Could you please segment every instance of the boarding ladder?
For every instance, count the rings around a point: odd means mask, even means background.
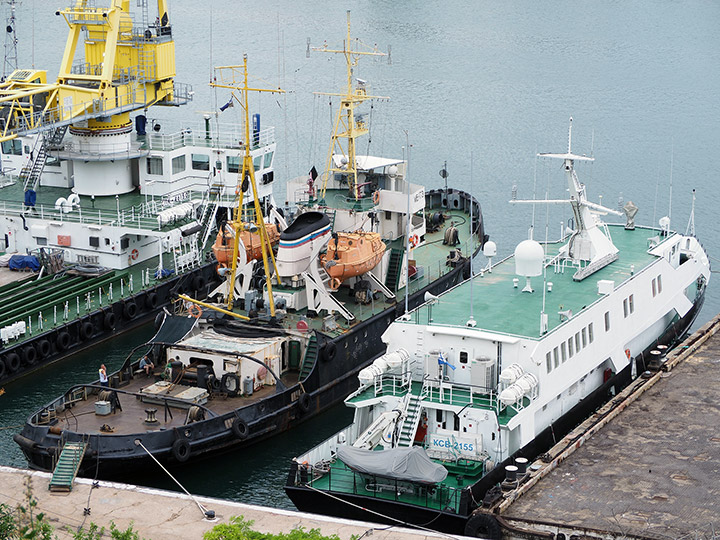
[[[203,228],[200,236],[199,251],[204,253],[205,247],[214,227],[219,206],[219,203],[222,191],[222,184],[212,184],[207,194],[207,198],[203,197],[203,212],[201,217],[199,223]]]
[[[401,271],[401,266],[403,258],[403,250],[392,248],[388,266],[388,270],[385,281],[385,285],[389,290],[397,292]]]
[[[419,424],[419,417],[421,408],[420,403],[420,396],[410,393],[405,411],[405,415],[400,430],[397,446],[404,447],[408,447],[412,446]]]
[[[72,490],[73,482],[77,474],[87,446],[87,443],[80,441],[76,442],[66,442],[59,457],[49,484],[49,491],[57,491],[68,492]]]
[[[36,139],[32,154],[33,158],[31,163],[21,172],[21,179],[24,179],[24,192],[29,189],[36,190],[41,176],[47,161],[48,150],[58,147],[62,141],[69,126],[65,125],[54,129],[48,133],[42,132]]]
[[[298,380],[303,381],[308,377],[318,357],[318,347],[316,335],[312,335],[307,345],[301,368],[299,373]]]

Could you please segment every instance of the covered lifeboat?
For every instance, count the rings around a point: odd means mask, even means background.
[[[326,253],[321,255],[320,262],[332,279],[331,284],[332,288],[337,289],[343,281],[349,278],[363,274],[373,269],[380,261],[386,249],[386,246],[378,233],[358,231],[350,233],[334,233],[328,244]]]
[[[232,225],[229,221],[221,229],[218,233],[212,248],[214,254],[218,262],[218,269],[230,266],[232,262],[234,233]],[[259,232],[258,230],[252,232],[248,230],[249,224],[245,224],[244,229],[240,233],[240,239],[244,247],[247,260],[255,260],[262,257],[262,250]],[[271,246],[275,246],[280,239],[280,235],[275,224],[264,224]]]

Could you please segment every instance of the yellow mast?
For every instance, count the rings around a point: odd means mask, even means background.
[[[320,194],[321,198],[325,197],[327,184],[331,174],[337,173],[347,175],[352,197],[359,199],[359,188],[357,180],[356,146],[355,139],[367,133],[368,129],[365,122],[355,118],[355,107],[370,99],[389,99],[386,97],[368,95],[365,82],[358,79],[357,88],[353,91],[353,69],[358,63],[360,56],[387,56],[386,53],[379,52],[374,48],[367,51],[354,50],[351,43],[350,22],[350,11],[347,10],[347,36],[342,50],[329,49],[327,45],[312,49],[316,51],[340,54],[345,55],[347,71],[347,85],[345,94],[316,92],[317,95],[341,96],[341,103],[334,126],[327,161],[327,166],[323,176],[323,183]],[[338,167],[334,167],[333,156],[336,149],[346,158],[347,163]],[[343,146],[342,139],[347,139],[346,147]],[[362,45],[359,40],[355,39],[356,45]]]
[[[244,123],[245,137],[243,163],[238,178],[236,189],[237,204],[234,210],[234,215],[232,225],[234,232],[233,258],[229,280],[229,289],[227,299],[227,309],[232,311],[239,247],[239,234],[245,229],[241,216],[244,192],[247,188],[244,184],[247,178],[252,189],[254,199],[255,221],[260,237],[263,262],[268,290],[271,317],[275,317],[275,305],[272,290],[270,263],[277,276],[277,269],[259,200],[256,183],[252,158],[250,151],[251,144],[248,95],[250,91],[260,92],[285,93],[280,89],[248,88],[247,56],[245,53],[242,66],[221,66],[215,69],[221,82],[213,82],[209,85],[213,87],[232,89],[233,97],[244,108]],[[235,74],[241,67],[243,78],[242,85],[235,79]],[[229,71],[229,81],[224,81],[223,74]],[[242,100],[238,99],[235,95],[235,91],[241,92]]]

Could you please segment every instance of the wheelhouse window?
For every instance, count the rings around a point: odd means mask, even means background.
[[[269,153],[265,154],[264,161],[264,168],[268,168],[271,166],[273,157],[273,152],[267,152]]]
[[[230,173],[239,173],[240,171],[241,158],[238,156],[228,156],[226,160],[227,164],[227,171]]]
[[[609,312],[605,312],[604,317],[605,330],[606,332],[610,330],[610,312],[608,311]]]
[[[152,175],[163,175],[163,162],[162,158],[156,157],[147,157],[147,174]]]
[[[209,155],[203,154],[191,154],[192,170],[199,170],[210,171],[210,164],[209,166],[210,160]]]
[[[185,155],[181,155],[172,159],[172,173],[177,174],[185,171],[186,165]]]
[[[22,155],[22,142],[18,139],[14,139],[10,140],[1,142],[2,153],[6,155]]]

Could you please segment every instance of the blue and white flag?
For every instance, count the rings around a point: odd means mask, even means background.
[[[444,365],[449,367],[455,371],[456,367],[445,360],[443,354],[439,352],[438,359],[438,365]]]

